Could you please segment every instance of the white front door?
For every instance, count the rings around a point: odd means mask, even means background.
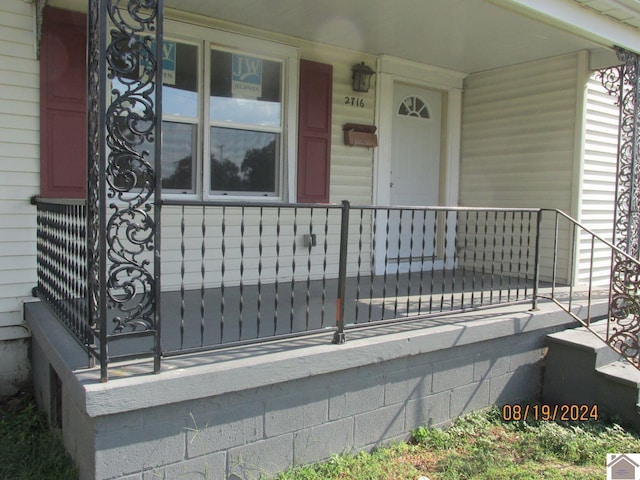
[[[395,108],[392,127],[392,146],[390,195],[391,205],[409,205],[436,206],[439,200],[440,166],[441,150],[441,121],[442,93],[435,91],[396,83],[394,90],[394,102]]]
[[[435,206],[439,204],[440,196],[439,188],[440,184],[442,92],[400,84],[394,86],[394,108],[392,126],[392,152],[390,166],[390,204],[404,206]],[[414,215],[407,211],[401,215],[395,210],[389,217],[390,236],[389,257],[399,264],[401,271],[408,271],[410,263],[421,259],[431,261],[434,255],[434,224],[437,223],[433,212],[428,212],[425,219],[423,212],[418,212]]]

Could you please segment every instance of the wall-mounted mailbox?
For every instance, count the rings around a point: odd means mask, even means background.
[[[345,145],[354,146],[376,147],[378,145],[376,131],[376,126],[346,123],[348,124],[343,124],[344,140]]]

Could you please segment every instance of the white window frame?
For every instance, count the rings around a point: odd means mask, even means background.
[[[289,202],[296,198],[296,172],[298,117],[299,49],[293,46],[197,25],[192,25],[173,20],[165,20],[165,37],[169,40],[191,44],[197,44],[199,49],[198,56],[198,116],[196,178],[196,194],[163,193],[164,197],[174,199],[197,199],[208,200]],[[231,194],[219,195],[210,192],[210,128],[211,124],[209,111],[211,54],[211,49],[217,49],[251,55],[282,62],[282,114],[280,163],[278,167],[278,196],[266,196],[258,194],[242,195]],[[179,119],[173,116],[163,114],[163,120],[170,121]]]
[[[183,193],[174,191],[168,191],[163,189],[162,194],[163,198],[179,200],[198,200],[202,198],[201,192],[202,178],[202,146],[201,129],[203,104],[202,97],[203,84],[202,67],[202,41],[195,39],[182,37],[171,35],[165,35],[164,39],[194,46],[197,48],[197,69],[198,73],[197,90],[198,101],[197,106],[196,118],[186,117],[178,115],[166,114],[163,109],[162,118],[162,122],[172,122],[196,125],[196,143],[193,155],[195,158],[193,162],[195,184],[194,187],[194,192]]]

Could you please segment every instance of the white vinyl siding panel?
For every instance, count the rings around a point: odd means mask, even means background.
[[[619,109],[615,104],[616,99],[609,95],[594,74],[587,83],[583,178],[581,188],[581,208],[580,217],[582,225],[611,243],[614,217],[619,120]],[[580,240],[578,278],[581,283],[586,284],[591,280],[593,285],[603,286],[609,283],[611,260],[611,250],[600,242],[595,241],[593,255],[593,272],[590,280],[591,250],[590,236],[583,235]]]
[[[35,207],[30,205],[29,198],[39,192],[39,70],[35,50],[33,5],[21,0],[8,0],[0,4],[0,215],[0,340],[4,339],[2,328],[22,324],[21,303],[31,297],[31,290],[36,284],[35,260],[36,232]]]
[[[571,188],[574,159],[574,134],[575,130],[578,56],[564,56],[559,58],[470,75],[464,82],[460,190],[460,203],[464,205],[506,207],[537,207],[558,208],[569,212],[571,208]]]
[[[575,144],[577,109],[578,87],[579,54],[575,54],[469,75],[464,83],[460,176],[460,204],[467,206],[496,207],[531,207],[556,208],[571,214],[576,156]],[[560,259],[560,277],[567,278],[569,264],[566,252]],[[560,251],[568,251],[569,238],[566,232],[561,232]],[[543,231],[542,238],[542,250],[550,252],[547,239],[552,237]],[[543,275],[549,274],[550,257],[543,258]]]

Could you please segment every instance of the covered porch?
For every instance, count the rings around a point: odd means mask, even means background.
[[[61,427],[67,448],[79,466],[80,478],[217,478],[256,479],[272,476],[288,467],[327,458],[333,453],[373,448],[380,443],[406,439],[416,424],[444,426],[460,414],[491,405],[529,401],[540,396],[546,336],[580,323],[587,325],[608,315],[609,287],[592,280],[583,285],[566,276],[574,268],[562,259],[558,240],[567,235],[592,246],[610,245],[558,211],[531,209],[486,209],[430,207],[378,207],[349,205],[163,205],[163,212],[181,216],[178,232],[164,231],[163,245],[174,241],[180,256],[162,255],[162,266],[178,275],[174,288],[161,291],[157,302],[161,328],[142,328],[140,322],[124,322],[112,308],[108,317],[109,336],[86,324],[87,302],[77,296],[86,288],[79,277],[84,253],[81,227],[84,207],[39,201],[40,261],[39,301],[26,305],[25,314],[33,333],[32,360],[37,397],[54,425]],[[140,295],[121,291],[112,299],[130,312],[129,305],[139,305]],[[395,222],[410,231],[408,257],[402,257],[403,237],[387,226]],[[269,226],[259,219],[281,218]],[[192,240],[199,248],[186,249]]]
[[[538,397],[546,334],[605,317],[613,320],[604,340],[637,362],[637,329],[625,321],[636,312],[637,249],[619,240],[636,236],[634,209],[618,205],[616,237],[597,234],[574,218],[581,175],[575,171],[580,141],[579,86],[588,68],[638,64],[609,47],[614,39],[636,46],[624,29],[603,39],[609,22],[601,14],[568,1],[570,16],[593,28],[573,32],[563,8],[548,13],[525,2],[378,2],[280,3],[268,12],[251,2],[97,2],[82,7],[88,18],[88,171],[86,196],[79,201],[37,198],[38,302],[25,306],[25,317],[33,332],[34,379],[40,402],[63,431],[66,445],[80,466],[81,479],[207,478],[258,479],[293,465],[318,460],[344,450],[373,448],[377,443],[403,438],[419,423],[444,425],[461,413],[495,403],[527,401]],[[235,131],[257,131],[271,142],[252,151],[280,158],[266,175],[273,184],[256,193],[261,177],[242,162],[223,183],[217,183],[227,146],[213,141],[227,125],[213,114],[217,78],[208,61],[264,39],[259,58],[281,66],[280,124],[256,126],[232,117]],[[326,202],[300,201],[304,184],[319,172],[295,160],[304,149],[295,140],[299,115],[295,83],[304,56],[334,64],[334,78],[360,55],[376,64],[373,90],[355,94],[335,79],[329,118],[331,172],[324,170]],[[433,93],[438,107],[435,155],[417,176],[416,163],[396,164],[395,105],[390,99],[405,84]],[[172,90],[163,87],[165,25],[176,43],[200,49],[203,76],[194,83],[200,103],[192,119],[175,107]],[[513,86],[533,70],[545,78],[544,106],[553,106],[562,97],[562,116],[543,111],[532,123],[534,133],[499,117],[537,102],[536,82],[522,86],[522,94],[503,106],[484,86],[497,75]],[[169,168],[172,176],[188,162],[192,169],[184,191],[165,183],[162,137],[176,144],[179,131],[192,140],[190,154]],[[346,120],[378,128],[375,150],[341,143]],[[618,197],[635,199],[634,182],[621,175]],[[411,181],[412,174],[430,184],[398,193],[398,181]],[[620,97],[638,87],[625,82],[624,69],[617,67]],[[410,204],[399,203],[403,193],[426,193],[435,207],[409,196]],[[570,94],[553,86],[564,85],[569,71]]]

